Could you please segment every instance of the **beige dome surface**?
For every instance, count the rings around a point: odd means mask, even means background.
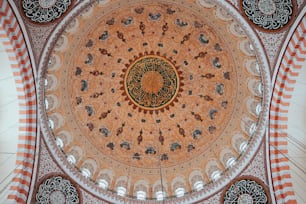
[[[72,166],[67,169],[74,169],[73,165],[90,180],[84,182],[97,187],[98,181],[106,181],[108,191],[118,191],[118,187],[125,187],[127,197],[136,197],[138,191],[146,192],[146,199],[155,199],[157,191],[164,191],[167,197],[178,196],[176,190],[182,188],[185,193],[197,191],[196,186],[197,181],[201,181],[207,192],[220,180],[229,180],[233,172],[238,173],[235,169],[246,165],[247,160],[243,160],[245,152],[251,157],[263,135],[263,115],[267,115],[267,81],[261,57],[256,55],[258,49],[238,22],[220,5],[211,1],[131,1],[100,1],[87,6],[82,12],[71,19],[54,40],[43,70],[45,88],[40,92],[45,102],[43,110],[46,136],[51,142],[50,147],[55,149],[55,142],[60,147],[53,151],[63,158],[67,156],[72,165],[61,159],[63,164]]]

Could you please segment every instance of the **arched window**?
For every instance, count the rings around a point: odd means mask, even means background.
[[[237,151],[236,152],[240,154],[244,152],[247,148],[248,144],[248,140],[246,138],[245,134],[239,133],[237,133],[232,136],[232,144],[233,148]]]
[[[253,47],[252,43],[249,43],[249,47],[251,51],[254,51],[254,47]]]
[[[241,127],[242,129],[245,133],[246,134],[250,137],[252,137],[257,128],[257,125],[255,121],[254,121],[250,118],[246,116],[242,118],[241,123]]]
[[[203,189],[204,187],[204,182],[200,180],[198,181],[197,181],[193,184],[193,188],[197,191],[199,191]]]
[[[220,170],[216,170],[212,172],[210,176],[210,178],[213,180],[211,181],[215,181],[219,179],[220,177],[221,179],[221,171]]]
[[[189,180],[190,186],[194,189],[192,190],[198,191],[202,190],[204,187],[204,183],[205,185],[203,175],[200,169],[198,169],[194,170],[194,171],[190,173]]]
[[[56,142],[57,146],[61,148],[62,149],[64,147],[64,143],[62,139],[58,137],[56,137]]]
[[[252,123],[249,128],[249,132],[250,136],[253,136],[254,133],[257,127],[258,126],[254,123]]]
[[[184,196],[185,192],[185,189],[181,187],[180,187],[176,189],[175,188],[175,193],[176,197],[180,197]]]
[[[98,182],[97,183],[99,187],[103,189],[107,189],[109,185],[109,183],[104,179],[100,179],[96,181]]]
[[[53,130],[54,130],[55,126],[54,121],[51,119],[48,120],[48,121],[50,129]]]
[[[93,159],[88,158],[82,163],[84,164],[82,164],[80,169],[83,176],[87,178],[91,178],[95,173],[97,168],[97,162]]]
[[[222,172],[221,167],[217,159],[213,159],[209,161],[208,161],[205,168],[206,169],[206,173],[207,175],[211,180],[213,182],[217,181],[222,176]]]
[[[239,145],[239,149],[240,153],[244,152],[246,149],[248,145],[247,141],[242,141]]]
[[[145,200],[146,198],[146,192],[142,191],[137,191],[136,194],[137,199],[140,200]]]
[[[261,115],[262,110],[262,106],[260,101],[255,99],[256,98],[249,98],[247,101],[247,106],[249,113],[251,113],[253,116],[258,117],[259,117],[260,113]]]
[[[76,158],[72,155],[71,154],[67,156],[67,161],[71,164],[75,165],[76,163]]]
[[[181,175],[176,177],[172,180],[171,185],[173,194],[177,197],[181,197],[184,196],[184,195],[186,191],[185,188],[186,190],[186,185],[185,178]]]
[[[261,75],[260,66],[257,60],[255,59],[249,59],[251,60],[247,60],[246,63],[246,67],[249,72],[254,76],[259,76]]]
[[[155,194],[157,200],[159,201],[164,200],[164,199],[166,196],[165,192],[161,191],[157,191]]]
[[[64,123],[64,119],[62,115],[58,113],[54,113],[50,115],[48,119],[49,126],[52,131],[56,130],[54,129],[59,129]]]
[[[257,63],[259,62],[256,62],[255,67],[256,72],[259,74],[261,73],[259,64]]]
[[[149,192],[149,185],[147,181],[145,180],[138,180],[138,181],[134,183],[134,197],[135,195],[138,200],[145,200],[147,195],[147,192]]]
[[[230,168],[236,163],[236,156],[235,158],[234,153],[229,147],[225,147],[220,153],[220,158],[219,158],[225,168],[229,169]]]
[[[256,106],[255,111],[256,115],[259,116],[262,111],[262,106],[259,102]]]
[[[46,97],[45,100],[45,109],[49,111],[54,110],[57,106],[58,108],[58,100],[56,96],[52,94],[44,96]]]
[[[248,88],[253,95],[255,96],[262,97],[263,91],[263,87],[261,81],[260,81],[256,79],[253,78],[249,80],[248,84]]]
[[[111,170],[109,169],[104,169],[100,171],[97,178],[96,182],[99,187],[103,189],[108,189],[110,184],[112,183],[112,176],[113,174]]]
[[[120,187],[117,187],[117,195],[121,196],[125,196],[126,192],[126,188],[122,186],[118,186]]]
[[[55,136],[56,140],[56,142],[58,145],[58,146],[62,148],[69,145],[71,143],[72,139],[72,137],[70,133],[66,131],[62,131],[58,132]],[[61,142],[63,143],[63,147],[60,146]]]
[[[160,201],[160,200],[164,200],[166,197],[166,195],[169,195],[168,189],[169,189],[167,185],[168,182],[167,182],[165,177],[162,181],[160,180],[156,180],[153,185],[152,188],[152,192],[156,199]]]
[[[45,109],[48,110],[49,106],[48,100],[46,98],[45,100]]]
[[[233,166],[236,162],[236,159],[234,157],[230,157],[227,161],[226,163],[226,167],[229,168]]]
[[[240,43],[240,47],[241,51],[243,51],[246,55],[251,56],[255,56],[255,52],[254,48],[252,44],[249,40],[245,40]]]
[[[48,75],[45,81],[45,88],[48,90],[55,90],[58,84],[56,76],[52,75]]]
[[[85,168],[82,168],[81,170],[81,174],[86,178],[90,178],[91,177],[91,173],[89,169]]]

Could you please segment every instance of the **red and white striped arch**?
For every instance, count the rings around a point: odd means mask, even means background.
[[[295,197],[290,173],[288,157],[288,135],[287,131],[288,127],[288,112],[290,104],[290,101],[299,72],[306,60],[306,18],[305,13],[306,9],[304,9],[297,19],[295,26],[289,34],[290,36],[286,42],[288,42],[283,49],[282,54],[274,75],[274,84],[270,109],[269,141],[270,164],[274,195],[277,203],[297,203]]]
[[[37,129],[36,97],[35,84],[31,63],[24,38],[16,17],[9,5],[7,0],[0,0],[0,38],[3,43],[9,58],[16,85],[19,105],[19,127],[18,144],[16,166],[17,166],[14,172],[16,175],[12,180],[8,197],[8,203],[26,203],[30,187],[33,170]]]

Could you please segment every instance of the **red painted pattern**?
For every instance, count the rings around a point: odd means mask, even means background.
[[[299,24],[296,28],[288,44],[279,68],[276,70],[277,74],[273,89],[271,105],[270,106],[270,124],[269,129],[270,159],[273,187],[275,198],[278,203],[297,203],[292,185],[288,158],[284,155],[288,154],[288,135],[287,131],[288,127],[288,112],[296,80],[299,75],[299,72],[306,58],[306,17],[304,16]]]
[[[17,94],[19,106],[19,127],[18,144],[16,166],[17,166],[14,172],[16,175],[12,180],[8,197],[8,203],[26,203],[30,187],[34,164],[34,163],[37,123],[37,113],[35,83],[32,68],[24,38],[16,17],[6,0],[0,0],[0,38],[4,45],[9,58],[17,89]]]

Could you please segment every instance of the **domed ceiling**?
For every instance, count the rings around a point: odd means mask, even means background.
[[[158,192],[169,198],[191,193],[212,193],[228,183],[246,164],[257,148],[263,134],[263,121],[267,113],[267,75],[262,66],[262,57],[256,54],[258,49],[243,28],[222,6],[212,1],[131,1],[99,1],[87,6],[80,14],[72,18],[67,25],[63,25],[61,33],[55,38],[42,72],[44,89],[40,90],[40,96],[44,102],[41,106],[44,115],[43,128],[51,149],[61,158],[68,158],[60,161],[64,165],[68,165],[72,173],[78,170],[89,179],[80,181],[92,186],[99,187],[113,191],[128,197],[138,197],[137,192],[143,191],[146,199],[158,199]]]

